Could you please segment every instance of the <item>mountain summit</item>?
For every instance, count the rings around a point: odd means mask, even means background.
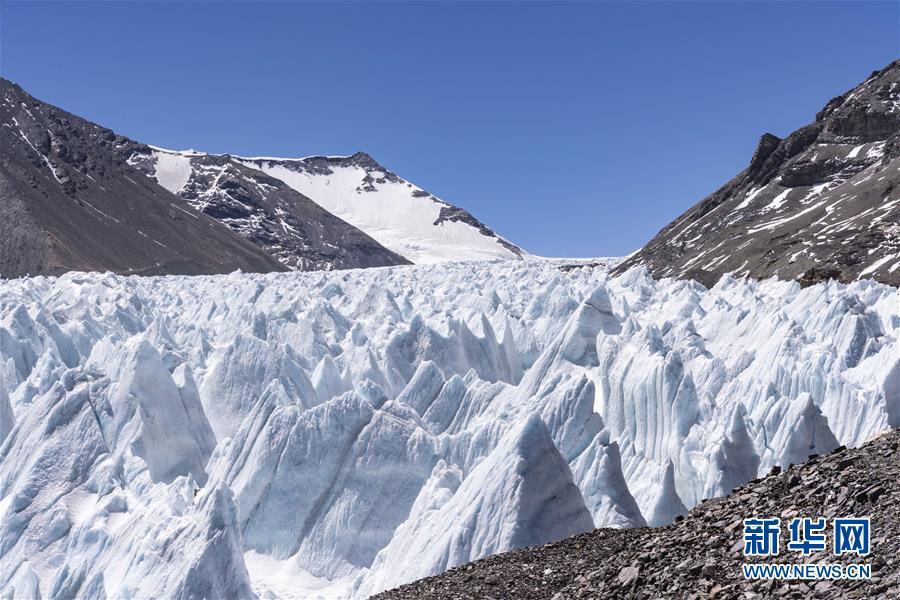
[[[804,285],[831,278],[847,281],[862,277],[898,286],[900,282],[900,67],[900,59],[875,72],[860,85],[827,103],[812,123],[782,139],[767,132],[761,137],[748,168],[661,230],[648,244],[617,267],[620,273],[637,264],[645,265],[655,277],[693,278],[709,285],[726,273],[757,278],[798,279]]]
[[[242,163],[262,171],[312,199],[324,208],[370,235],[386,247],[418,265],[457,260],[513,259],[522,258],[523,251],[497,234],[465,210],[448,203],[386,169],[366,153],[358,152],[348,157],[315,156],[300,159],[258,158],[236,158]]]

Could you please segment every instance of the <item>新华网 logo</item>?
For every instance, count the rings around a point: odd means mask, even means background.
[[[787,522],[788,537],[786,549],[806,557],[816,553],[829,551],[836,556],[854,554],[859,557],[869,556],[871,549],[870,521],[868,517],[835,518],[829,531],[826,518],[796,517]],[[835,564],[783,563],[775,564],[749,563],[741,566],[745,577],[749,579],[863,579],[871,576],[871,564]],[[780,518],[744,518],[743,545],[744,557],[767,557],[778,556],[781,551],[782,522]]]

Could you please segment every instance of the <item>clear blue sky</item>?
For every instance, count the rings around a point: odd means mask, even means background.
[[[690,2],[646,3],[238,3],[25,3],[0,3],[0,71],[36,96],[141,141],[165,147],[249,155],[347,154],[363,149],[396,173],[459,205],[532,253],[555,256],[619,255],[639,247],[670,220],[746,166],[760,134],[769,131],[782,136],[811,121],[823,104],[900,55],[899,2],[779,3]]]

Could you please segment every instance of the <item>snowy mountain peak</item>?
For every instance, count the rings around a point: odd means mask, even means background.
[[[297,195],[293,203],[310,201],[362,231],[399,257],[385,264],[428,263],[462,260],[515,259],[523,257],[523,251],[497,234],[465,210],[447,203],[391,172],[367,153],[360,151],[348,156],[310,156],[301,158],[249,157],[226,154],[207,154],[193,150],[175,151],[147,145],[150,151],[137,149],[129,156],[129,163],[144,167],[145,172],[170,191],[184,198],[205,212],[211,211],[244,236],[259,243],[259,238],[282,237],[292,235],[276,215],[243,216],[247,223],[236,223],[230,209],[221,214],[216,205],[235,205],[235,199],[215,200],[223,183],[220,173],[223,169],[241,172],[240,177],[246,177],[249,170],[265,173],[265,190],[254,184],[261,196],[255,203],[278,204],[278,199],[267,196],[283,195],[285,185]],[[296,257],[295,243],[281,241],[282,248],[266,245],[262,246],[292,268],[306,268]],[[267,222],[272,224],[261,235],[259,222]],[[309,239],[306,231],[293,233],[303,239]],[[213,168],[216,172],[203,176],[203,171]],[[331,268],[327,262],[315,268]]]
[[[463,209],[450,205],[391,172],[363,151],[347,156],[312,156],[301,158],[244,157],[187,150],[175,151],[139,143],[32,98],[18,86],[4,79],[0,83],[0,134],[5,168],[0,174],[6,218],[0,222],[0,276],[63,272],[72,268],[145,274],[294,270],[325,270],[483,259],[518,259],[524,253]]]
[[[200,153],[192,150],[179,152],[135,145],[127,151],[127,161],[199,211],[214,217],[242,236],[275,257],[284,265],[295,270],[323,270],[408,264],[407,260],[385,248],[363,232],[330,213],[308,198],[278,180],[227,154],[220,155]]]
[[[498,235],[468,212],[444,201],[388,170],[366,153],[359,152],[347,157],[330,157],[318,156],[299,159],[236,159],[277,179],[316,202],[324,208],[365,232],[389,249],[417,264],[462,260],[517,259],[523,256],[522,250]]]

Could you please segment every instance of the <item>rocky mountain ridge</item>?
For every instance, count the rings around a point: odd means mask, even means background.
[[[617,267],[620,273],[637,264],[645,265],[655,277],[693,278],[711,286],[723,273],[758,278],[776,277],[799,280],[803,286],[831,278],[846,282],[863,276],[893,285],[900,285],[900,59],[873,74],[855,88],[827,103],[812,122],[782,139],[768,132],[761,137],[748,168],[661,230],[648,244]]]

